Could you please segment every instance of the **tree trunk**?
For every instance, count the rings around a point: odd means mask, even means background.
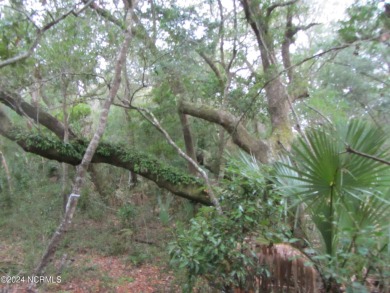
[[[193,142],[192,135],[187,115],[184,114],[179,111],[179,116],[182,127],[183,134],[185,145],[186,153],[192,160],[196,161],[196,155]],[[197,170],[189,161],[188,163],[188,167],[189,173],[193,175],[197,175]]]
[[[284,86],[280,77],[277,73],[277,63],[275,51],[272,38],[269,34],[269,24],[271,13],[278,7],[282,6],[283,4],[270,5],[266,11],[261,10],[258,3],[250,0],[240,0],[244,8],[245,16],[255,35],[259,47],[263,70],[267,80],[265,87],[268,107],[268,111],[270,115],[272,128],[272,137],[271,146],[274,152],[279,150],[278,149],[279,142],[288,147],[292,139],[292,131],[289,119],[289,106],[288,93],[286,87]],[[293,4],[297,1],[292,1],[289,5]],[[289,53],[284,50],[284,54]]]

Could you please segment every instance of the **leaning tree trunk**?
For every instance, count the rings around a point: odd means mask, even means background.
[[[59,226],[53,236],[39,264],[36,268],[34,272],[35,275],[40,275],[49,262],[51,258],[54,254],[64,234],[68,229],[71,223],[77,204],[78,198],[80,197],[80,193],[88,167],[97,148],[100,140],[104,132],[107,123],[107,119],[110,107],[119,89],[121,78],[122,65],[126,61],[126,57],[131,38],[132,12],[132,7],[129,7],[127,15],[127,30],[125,34],[125,40],[121,48],[117,59],[113,83],[110,90],[108,98],[105,103],[100,117],[98,127],[93,137],[88,146],[81,163],[78,167],[77,170],[75,182],[72,189],[72,193],[69,197],[66,208],[65,214]]]

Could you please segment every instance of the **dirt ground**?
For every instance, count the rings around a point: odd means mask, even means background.
[[[134,266],[125,263],[121,257],[103,256],[86,254],[77,256],[67,269],[68,272],[61,276],[61,281],[57,283],[57,276],[53,276],[53,283],[44,283],[36,288],[36,292],[59,292],[63,293],[68,292],[78,293],[91,292],[115,292],[119,293],[136,292],[134,293],[143,292],[147,293],[158,292],[180,292],[179,288],[173,283],[174,279],[171,273],[163,268],[150,264],[144,264],[140,266]],[[2,282],[0,285],[0,293],[27,292],[28,284],[15,284],[10,286]],[[72,270],[76,271],[78,275],[72,274]],[[72,276],[66,276],[67,274]]]

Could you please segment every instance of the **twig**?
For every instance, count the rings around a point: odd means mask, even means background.
[[[389,165],[390,165],[390,162],[383,159],[379,158],[375,156],[370,155],[356,150],[347,145],[346,148],[346,152],[349,153],[355,154],[372,160],[377,161],[384,164]]]
[[[303,103],[304,105],[310,109],[318,114],[322,117],[331,125],[333,125],[332,121],[326,116],[317,109],[311,106],[304,102]]]

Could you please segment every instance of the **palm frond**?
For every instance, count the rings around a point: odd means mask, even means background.
[[[304,201],[311,215],[325,242],[327,253],[332,254],[337,243],[337,233],[346,227],[353,227],[357,230],[362,230],[366,227],[383,226],[384,218],[390,207],[390,200],[388,193],[382,192],[386,186],[390,187],[390,168],[386,165],[370,159],[345,152],[345,147],[350,146],[360,151],[377,157],[386,158],[388,152],[384,147],[386,139],[382,132],[371,125],[361,121],[353,120],[347,124],[339,125],[335,128],[309,129],[306,133],[307,140],[299,139],[293,146],[293,155],[289,158],[284,158],[275,164],[275,178],[279,191],[292,198],[296,201]]]

